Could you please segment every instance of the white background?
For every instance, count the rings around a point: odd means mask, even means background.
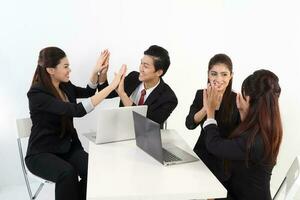
[[[299,108],[300,97],[299,93],[300,63],[300,23],[299,2],[288,0],[283,1],[241,0],[115,0],[108,1],[86,0],[79,1],[69,0],[49,0],[45,1],[31,0],[24,1],[12,0],[8,1],[0,0],[0,69],[0,103],[1,107],[0,120],[0,187],[7,185],[24,184],[17,151],[15,119],[29,116],[27,94],[36,65],[39,50],[47,46],[57,46],[65,50],[70,61],[72,70],[71,79],[73,83],[84,86],[101,50],[108,47],[111,52],[110,78],[123,62],[128,65],[129,71],[137,69],[144,50],[153,44],[161,45],[169,51],[171,59],[171,66],[164,79],[175,91],[180,102],[168,121],[168,128],[177,129],[184,138],[192,145],[196,142],[200,128],[190,132],[185,128],[184,121],[193,100],[196,90],[205,86],[207,79],[207,65],[210,58],[217,53],[226,53],[232,58],[234,66],[234,90],[239,91],[242,80],[255,70],[262,68],[270,69],[279,76],[282,89],[282,94],[280,100],[282,119],[284,127],[284,135],[277,166],[273,170],[271,186],[275,192],[295,155],[300,155]]]

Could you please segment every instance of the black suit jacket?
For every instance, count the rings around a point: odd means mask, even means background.
[[[224,164],[224,160],[217,157],[213,155],[208,151],[206,147],[204,138],[203,129],[201,129],[200,135],[194,147],[194,151],[201,159],[218,179],[222,182],[228,180],[230,174],[225,172]],[[233,105],[233,109],[232,116],[230,116],[230,123],[222,123],[221,120],[220,112],[218,111],[215,112],[215,116],[219,126],[220,130],[220,135],[226,139],[230,133],[235,129],[240,122],[239,112],[236,106],[236,93],[232,92],[230,94],[230,100]],[[186,127],[189,129],[194,129],[200,125],[201,127],[206,119],[206,115],[199,124],[194,123],[194,116],[203,106],[203,90],[197,90],[193,103],[190,107],[189,113],[186,118]],[[226,105],[222,102],[219,110],[223,109]]]
[[[148,106],[147,117],[152,120],[158,123],[162,126],[162,125],[167,119],[178,104],[178,101],[176,96],[172,89],[164,82],[162,78],[161,77],[159,85],[153,90],[146,100],[144,104]],[[139,79],[139,73],[135,71],[133,71],[127,75],[124,81],[124,89],[127,95],[130,96],[134,91],[141,83]],[[100,90],[104,88],[108,85],[108,84],[107,80],[106,82],[98,86],[99,91]],[[119,95],[114,91],[106,98],[111,98],[116,97]],[[122,102],[120,100],[120,106],[123,106]]]
[[[74,128],[63,137],[60,136],[62,128],[61,125],[61,118],[63,115],[69,118],[73,124],[73,117],[83,117],[86,113],[82,103],[76,103],[76,98],[86,98],[95,94],[96,89],[91,89],[90,87],[82,88],[74,86],[71,82],[66,83],[61,83],[60,88],[64,91],[70,102],[64,102],[58,99],[44,87],[39,84],[32,86],[27,94],[29,101],[30,116],[32,121],[32,127],[27,150],[27,156],[43,152],[58,153],[64,153],[68,152],[72,144],[76,148],[82,148],[81,144],[78,138],[77,132]]]
[[[271,200],[270,187],[270,180],[272,172],[273,166],[265,163],[264,158],[264,144],[260,135],[258,134],[255,138],[252,145],[250,146],[250,150],[248,162],[248,167],[245,162],[246,158],[247,139],[251,133],[247,132],[243,133],[238,137],[231,139],[225,139],[221,137],[219,128],[215,124],[211,124],[204,128],[204,133],[205,143],[207,148],[209,152],[218,157],[222,159],[230,160],[229,167],[230,165],[231,176],[229,180],[228,188],[228,192],[231,197],[236,200]]]

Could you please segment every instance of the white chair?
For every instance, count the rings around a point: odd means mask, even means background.
[[[294,200],[299,199],[300,195],[299,191],[300,187],[300,183],[299,174],[300,166],[299,159],[300,158],[296,157],[288,171],[279,188],[273,198],[273,200]]]
[[[163,124],[162,130],[163,129],[167,129],[167,119]]]
[[[22,119],[17,119],[16,121],[17,125],[18,135],[17,139],[19,152],[20,160],[24,177],[28,192],[31,200],[36,199],[39,193],[42,189],[45,183],[52,183],[52,182],[45,180],[30,173],[25,164],[24,160],[24,156],[22,146],[22,140],[24,139],[28,139],[28,136],[29,138],[31,132],[32,122],[30,118],[24,118]],[[30,176],[36,179],[40,183],[38,188],[34,194],[33,193],[32,189],[29,182],[29,176]]]

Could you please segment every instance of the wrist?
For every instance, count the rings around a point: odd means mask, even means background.
[[[100,74],[97,66],[96,66],[92,72],[93,75],[99,75]]]
[[[111,84],[110,83],[107,87],[111,93],[113,90],[115,90],[115,87]]]
[[[98,80],[99,84],[101,82],[105,82],[107,79],[107,75],[105,74],[100,74],[98,79],[99,81]]]
[[[127,95],[125,91],[123,91],[119,93],[120,98],[123,99],[127,97]]]
[[[92,85],[96,85],[96,87],[98,83],[97,80],[95,80],[91,78],[90,81],[91,86]]]
[[[214,118],[215,117],[214,114],[215,116],[215,111],[211,109],[207,109],[206,114],[207,114],[207,118]]]

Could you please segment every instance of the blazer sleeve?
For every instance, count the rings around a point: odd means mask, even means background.
[[[109,85],[107,79],[104,83],[100,84],[99,83],[97,87],[98,91],[100,91]],[[118,95],[116,91],[114,90],[106,97],[106,99],[115,98],[113,97],[118,97]]]
[[[176,107],[178,103],[177,97],[175,95],[169,96],[169,98],[159,104],[158,106],[154,105],[148,106],[148,108],[147,117],[152,120],[160,124],[162,124],[165,122],[172,112]]]
[[[78,98],[86,98],[90,97],[94,95],[96,91],[96,89],[93,89],[87,85],[86,88],[76,86],[71,83],[70,82],[72,89],[73,87],[74,94],[75,92],[75,97]]]
[[[195,129],[199,124],[203,124],[204,120],[205,122],[206,117],[203,118],[200,123],[195,123],[194,120],[194,116],[203,106],[203,95],[202,90],[198,90],[196,93],[194,100],[191,106],[190,107],[189,114],[187,115],[185,124],[187,128],[191,130],[191,129]]]
[[[39,91],[29,91],[28,94],[30,110],[31,112],[40,111],[46,112],[59,115],[64,115],[72,117],[81,117],[85,115],[87,113],[82,103],[77,103],[64,102],[58,99],[52,95],[45,92]]]
[[[247,151],[247,141],[249,134],[245,132],[238,137],[230,139],[226,139],[220,136],[220,133],[217,125],[211,124],[204,127],[205,141],[206,147],[210,153],[214,154],[215,156],[230,160],[245,160]],[[251,145],[249,155],[249,159],[255,161],[259,161],[263,158],[264,154],[264,145],[261,137],[258,134]]]
[[[203,128],[205,136],[205,141],[206,147],[210,153],[211,153],[218,157],[231,160],[245,160],[246,156],[246,133],[242,136],[232,139],[225,139],[220,136],[220,134],[218,126],[214,124],[210,124]]]

